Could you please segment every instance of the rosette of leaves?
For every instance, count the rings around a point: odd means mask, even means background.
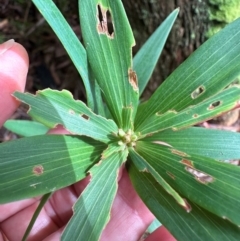
[[[32,0],[58,36],[79,72],[84,82],[88,99],[87,104],[73,98],[67,90],[59,91],[48,89],[38,92],[34,95],[26,93],[14,93],[15,97],[30,106],[29,114],[33,119],[50,128],[60,124],[72,135],[40,135],[23,138],[0,145],[0,202],[4,203],[40,195],[45,195],[32,221],[33,222],[50,193],[76,182],[90,174],[91,180],[73,207],[74,213],[63,233],[62,240],[98,240],[109,219],[111,207],[118,187],[117,178],[118,169],[125,164],[132,183],[139,195],[158,220],[179,240],[240,240],[240,168],[225,161],[240,158],[240,134],[231,132],[206,129],[192,126],[238,107],[240,102],[240,90],[238,86],[230,85],[240,73],[240,19],[233,22],[205,43],[174,71],[146,102],[140,103],[139,98],[145,87],[159,57],[167,37],[178,13],[178,9],[173,11],[142,47],[133,60],[131,51],[135,43],[132,32],[120,0],[79,0],[80,21],[84,44],[79,41],[52,1],[48,0]]]

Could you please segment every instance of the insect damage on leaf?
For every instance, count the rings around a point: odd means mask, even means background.
[[[129,82],[133,88],[135,90],[133,91],[138,91],[138,81],[137,76],[135,71],[134,71],[130,68],[128,71]]]
[[[91,119],[90,118],[90,117],[84,114],[81,114],[81,117],[87,120]]]
[[[221,105],[223,103],[221,101],[217,101],[211,104],[210,105],[208,108],[208,110],[212,110],[217,107]]]
[[[190,156],[189,155],[185,153],[175,149],[171,149],[171,153],[175,154],[179,156],[186,157]]]
[[[173,147],[171,145],[165,142],[161,141],[153,141],[152,143],[165,146],[169,147]]]
[[[185,167],[185,170],[194,176],[196,180],[203,184],[207,184],[213,182],[214,180],[215,179],[211,176],[196,169],[189,167]]]
[[[43,166],[41,165],[36,165],[38,166],[34,166],[32,172],[33,170],[33,174],[37,176],[39,176],[43,174],[44,170]]]
[[[185,204],[183,207],[186,211],[187,213],[191,212],[192,208],[190,204],[188,203],[186,199],[183,199]]]
[[[109,10],[105,10],[102,6],[98,5],[97,6],[97,29],[98,33],[108,35],[106,36],[112,39],[114,38],[114,27],[111,14]]]
[[[191,95],[192,99],[196,99],[197,98],[202,94],[203,94],[205,90],[204,86],[200,86],[195,90],[193,91]]]
[[[166,174],[174,180],[175,180],[175,176],[171,173],[167,171],[166,170]]]
[[[69,112],[69,114],[74,115],[75,113],[76,112],[70,109]]]
[[[181,159],[181,163],[187,166],[192,167],[193,167],[193,162],[189,160],[185,159],[183,159],[182,161]]]

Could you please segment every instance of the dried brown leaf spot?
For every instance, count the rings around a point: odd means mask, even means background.
[[[89,120],[91,118],[85,114],[82,114],[81,117],[87,120]]]
[[[37,176],[39,176],[43,174],[44,173],[44,169],[42,165],[36,165],[38,166],[34,166],[32,172],[33,170],[33,174]]]
[[[168,176],[174,180],[175,180],[175,176],[171,173],[167,171],[166,172],[166,173]]]
[[[187,167],[186,165],[185,170],[188,172],[193,175],[196,180],[201,183],[204,184],[212,183],[214,180],[214,178],[212,176],[198,170],[194,168],[192,168],[188,166]]]
[[[186,199],[183,199],[185,204],[183,207],[186,211],[187,213],[191,212],[192,208],[191,206]]]
[[[135,71],[134,71],[130,68],[128,71],[129,82],[133,88],[135,90],[133,91],[138,91],[138,81],[137,76]]]
[[[194,118],[198,118],[199,115],[198,114],[194,114],[193,117]]]
[[[185,159],[181,160],[181,163],[185,165],[190,167],[194,167],[193,162],[190,160]]]
[[[171,149],[171,153],[175,154],[182,157],[186,157],[189,155],[185,153],[175,149]]]
[[[97,30],[99,34],[104,34],[108,36],[106,37],[113,38],[114,38],[114,27],[111,14],[109,10],[104,9],[101,5],[97,5]]]
[[[205,89],[205,87],[204,86],[200,86],[192,92],[191,97],[192,99],[196,99],[197,98],[202,94],[204,93]]]

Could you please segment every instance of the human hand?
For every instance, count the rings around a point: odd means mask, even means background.
[[[101,241],[137,241],[147,228],[154,218],[138,196],[132,186],[126,171],[124,168],[119,179],[119,186],[116,197],[114,201],[111,213],[111,219],[107,225],[101,237]],[[59,241],[62,232],[72,214],[72,207],[88,182],[88,178],[85,179],[71,186],[55,192],[43,208],[32,230],[28,239],[30,241]],[[0,126],[7,120],[16,109],[19,103],[10,95],[15,91],[23,91],[24,89],[28,67],[28,56],[24,48],[19,44],[12,42],[8,42],[0,45]],[[11,241],[20,241],[22,238],[32,216],[39,203],[39,198],[34,198],[7,204],[0,205],[0,241],[8,240]],[[164,227],[161,227],[146,239],[146,241],[173,241],[175,240]],[[62,129],[52,130],[52,133],[65,133]]]

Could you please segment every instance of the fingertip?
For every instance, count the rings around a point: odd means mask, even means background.
[[[15,91],[19,91],[23,92],[25,87],[26,81],[27,71],[28,73],[29,60],[28,55],[26,51],[23,46],[11,40],[4,43],[0,45],[0,126],[11,116],[16,109],[18,107],[19,103],[12,95]]]
[[[163,226],[161,226],[161,227],[157,229],[152,233],[150,235],[145,241],[176,241],[176,240],[167,229]]]

